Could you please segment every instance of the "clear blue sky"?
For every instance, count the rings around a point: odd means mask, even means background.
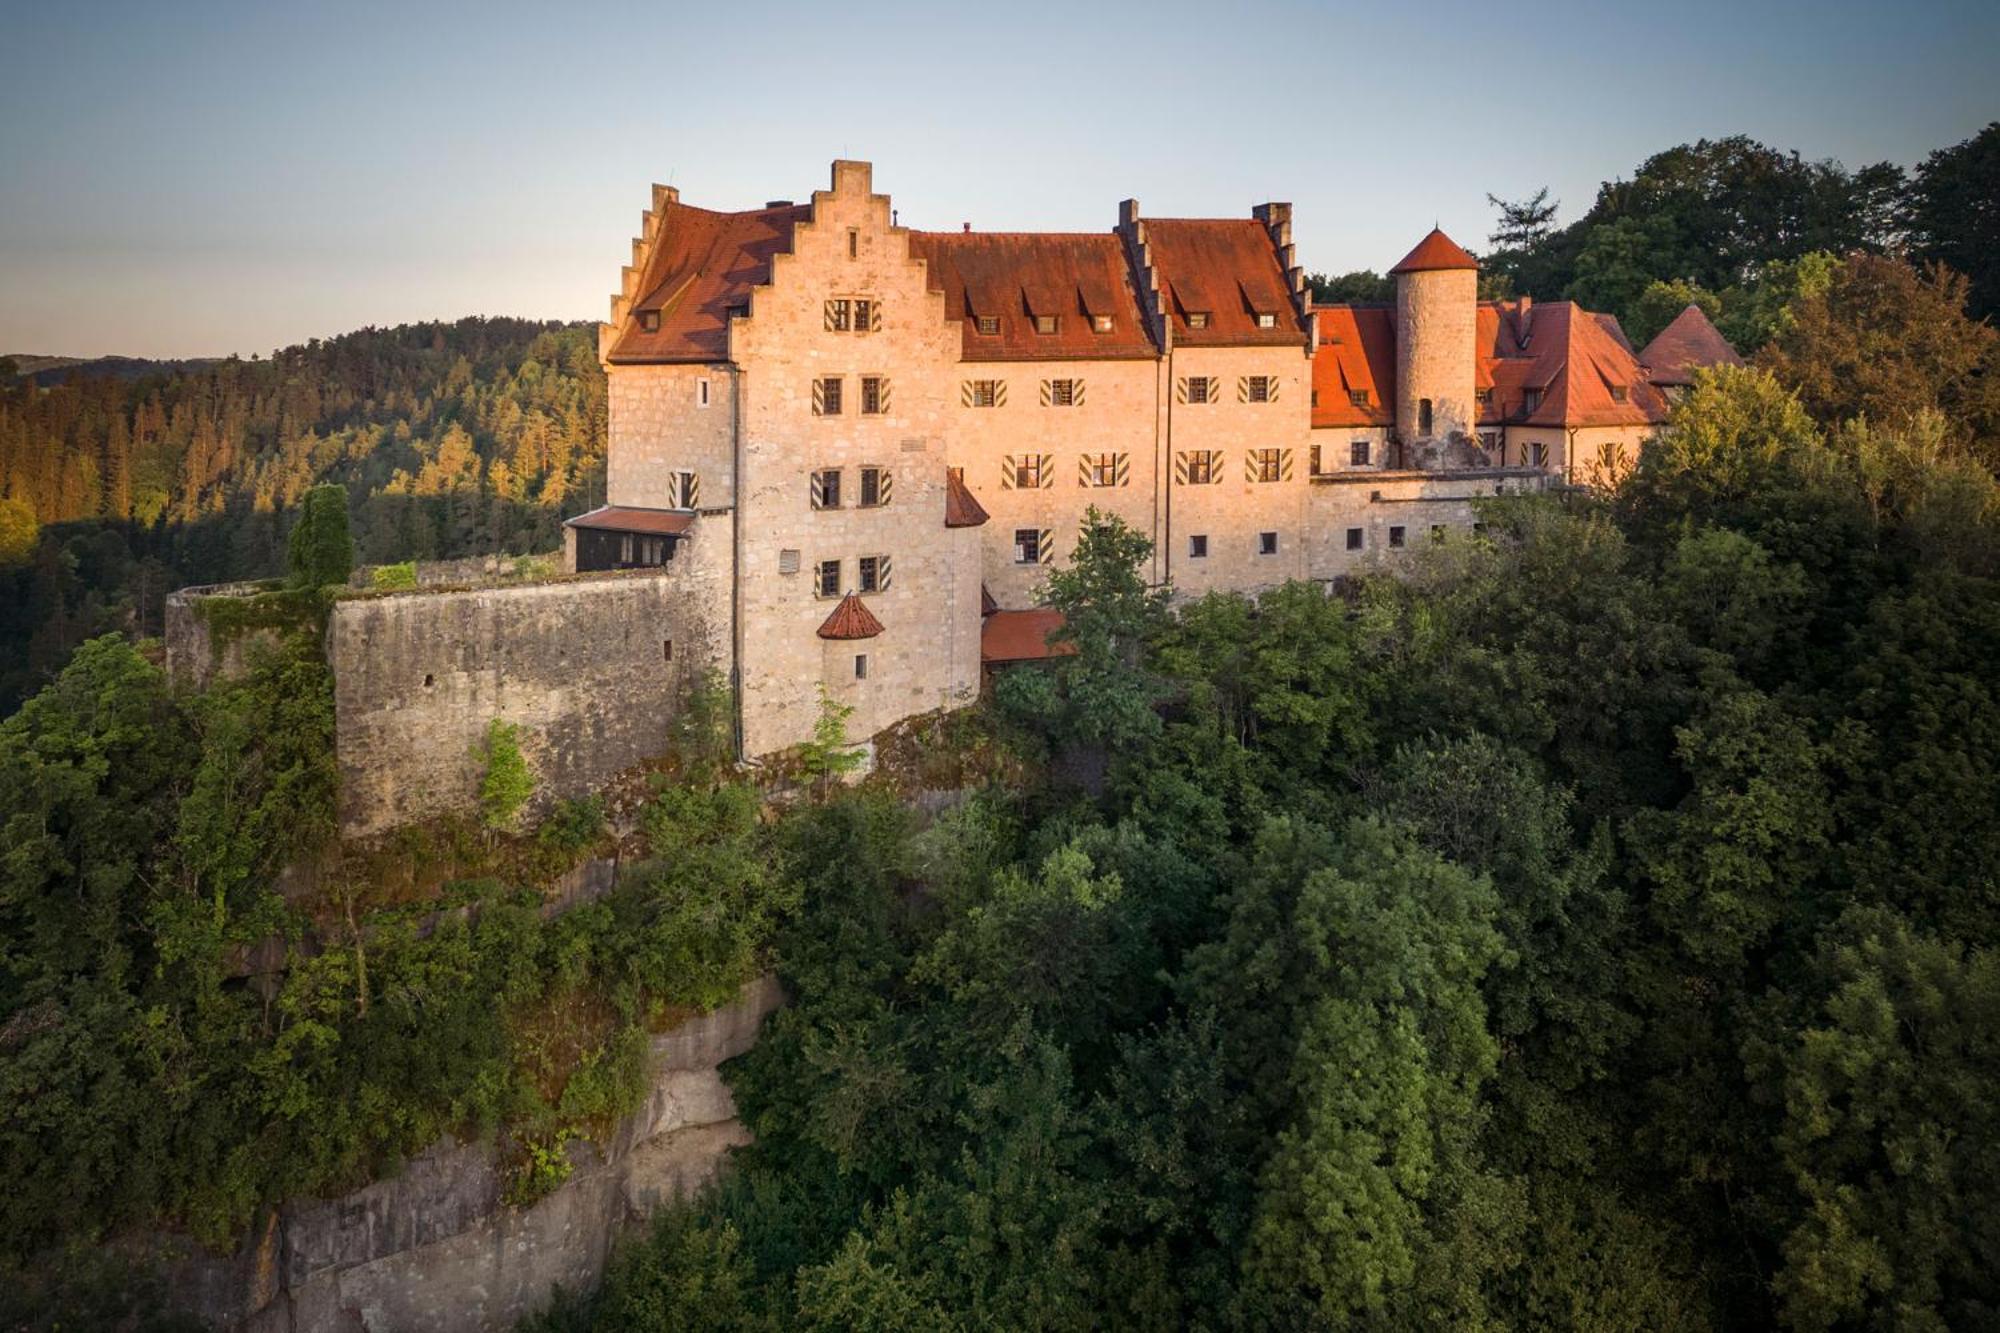
[[[1814,158],[1911,163],[2000,116],[2000,3],[1653,1],[1626,11],[1585,3],[887,5],[845,4],[248,4],[0,0],[0,352],[165,355],[245,354],[360,326],[476,313],[601,318],[654,179],[676,183],[689,201],[726,209],[810,193],[836,156],[868,157],[910,226],[1105,230],[1128,194],[1153,215],[1238,215],[1265,198],[1293,200],[1303,263],[1329,271],[1389,265],[1435,221],[1476,249],[1491,226],[1487,191],[1515,197],[1546,183],[1573,218],[1603,181],[1673,143],[1740,132]]]

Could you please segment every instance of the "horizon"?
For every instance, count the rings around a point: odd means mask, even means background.
[[[1436,222],[1468,248],[1483,252],[1494,217],[1487,193],[1514,200],[1547,185],[1566,225],[1587,210],[1599,187],[1674,144],[1741,134],[1809,159],[1911,166],[2000,116],[1982,65],[2000,42],[2000,11],[1951,2],[1907,8],[1775,6],[1750,15],[1714,2],[1685,5],[1676,25],[1646,28],[1643,42],[1580,3],[1545,4],[1491,31],[1490,10],[1457,2],[1414,12],[1265,3],[1224,22],[1197,5],[1084,13],[1036,5],[998,25],[904,5],[869,19],[784,6],[748,35],[728,17],[619,4],[581,6],[551,33],[528,8],[364,6],[340,15],[266,12],[231,0],[168,13],[134,5],[20,15],[9,32],[40,59],[0,93],[0,257],[0,354],[161,359],[247,357],[357,329],[470,317],[602,320],[654,181],[677,185],[688,203],[725,210],[811,196],[835,157],[868,159],[905,225],[920,229],[1109,231],[1129,195],[1151,216],[1242,216],[1265,199],[1292,201],[1301,264],[1310,271],[1386,270]],[[1439,52],[1439,33],[1467,33],[1450,77],[1399,84],[1405,49]]]

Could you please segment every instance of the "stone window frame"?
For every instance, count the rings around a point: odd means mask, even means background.
[[[1364,438],[1350,440],[1349,467],[1366,467],[1372,465],[1372,440]]]
[[[1185,400],[1188,405],[1211,405],[1215,400],[1215,377],[1206,375],[1192,375],[1184,377],[1185,393]]]
[[[1244,377],[1245,401],[1251,404],[1266,404],[1274,401],[1273,392],[1277,377],[1269,375],[1252,375]]]
[[[813,469],[809,477],[809,504],[814,511],[837,510],[843,508],[843,469],[836,467]]]
[[[1280,546],[1279,533],[1274,530],[1267,530],[1258,532],[1258,549],[1257,554],[1261,557],[1278,555]]]
[[[1038,454],[1012,456],[1011,467],[1013,478],[1013,489],[1026,490],[1035,490],[1044,488],[1046,474],[1044,464],[1045,456]]]
[[[856,508],[875,508],[890,504],[893,494],[891,469],[882,465],[869,464],[859,467]],[[875,498],[869,498],[872,489]]]
[[[1018,528],[1014,530],[1013,555],[1013,564],[1017,566],[1040,565],[1040,556],[1042,529],[1036,528]]]
[[[859,414],[865,416],[887,415],[889,399],[889,377],[877,373],[860,376]],[[873,396],[871,407],[871,392]]]
[[[1283,480],[1285,450],[1281,447],[1272,446],[1252,449],[1248,454],[1248,460],[1253,473],[1252,480],[1259,484],[1274,483]]]
[[[1407,544],[1407,529],[1405,525],[1391,525],[1388,530],[1388,544],[1391,548],[1400,549],[1405,548]]]
[[[963,405],[974,408],[995,409],[1005,403],[1004,379],[975,379],[964,381],[961,396]]]
[[[1073,376],[1064,378],[1054,378],[1049,381],[1050,391],[1048,405],[1052,407],[1076,407],[1076,389],[1078,382]]]
[[[816,561],[814,580],[815,597],[820,600],[833,600],[842,597],[841,582],[843,575],[843,561],[837,558]],[[827,581],[831,575],[831,584]]]
[[[1129,477],[1129,453],[1117,451],[1104,451],[1083,454],[1080,458],[1079,480],[1086,488],[1115,488],[1125,485]]]
[[[700,409],[708,409],[711,405],[711,383],[709,377],[703,376],[696,379],[696,406]]]
[[[857,557],[857,591],[861,593],[878,593],[887,591],[892,583],[892,565],[890,557],[884,554]]]
[[[1186,475],[1184,484],[1192,486],[1218,484],[1222,475],[1222,451],[1214,449],[1196,449],[1182,451],[1186,464]]]
[[[1206,559],[1208,555],[1208,534],[1189,534],[1188,559]]]
[[[1365,529],[1361,527],[1348,527],[1345,532],[1345,549],[1349,551],[1359,551],[1366,550]]]
[[[812,408],[814,416],[837,417],[843,415],[844,398],[843,377],[838,375],[824,375],[814,377]]]
[[[865,653],[857,653],[854,657],[854,678],[858,681],[867,679],[869,674],[869,655]]]

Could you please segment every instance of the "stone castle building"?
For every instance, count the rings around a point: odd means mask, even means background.
[[[842,161],[812,200],[732,213],[697,208],[658,186],[599,342],[609,388],[608,504],[565,525],[565,573],[422,571],[417,589],[352,588],[331,603],[323,636],[333,676],[342,833],[365,838],[475,804],[484,738],[495,719],[515,725],[542,799],[588,794],[667,751],[689,684],[711,668],[735,685],[740,752],[762,757],[809,738],[825,695],[853,707],[849,734],[867,737],[905,717],[970,701],[989,667],[1047,656],[1055,614],[1037,605],[1046,576],[1069,557],[1088,508],[1116,514],[1154,540],[1150,579],[1186,595],[1336,579],[1477,523],[1473,501],[1500,493],[1618,482],[1695,366],[1735,357],[1696,309],[1636,355],[1613,319],[1561,302],[1479,301],[1475,260],[1436,230],[1395,267],[1393,305],[1316,305],[1293,253],[1289,205],[1265,203],[1239,219],[1146,218],[1132,200],[1100,234],[925,232],[903,228],[865,163]],[[207,602],[265,593],[249,586],[183,590],[168,601],[168,662],[176,678],[195,684],[242,667],[246,644],[217,630]]]
[[[1088,507],[1115,514],[1154,540],[1150,578],[1186,594],[1332,579],[1474,522],[1474,498],[1563,484],[1616,485],[1693,365],[1735,356],[1693,307],[1647,351],[1635,353],[1614,319],[1562,302],[1480,301],[1476,260],[1436,229],[1395,266],[1393,306],[1316,305],[1294,255],[1289,204],[1262,204],[1240,219],[1147,218],[1130,199],[1105,233],[924,232],[901,227],[865,162],[835,161],[829,190],[739,213],[696,208],[658,185],[599,341],[611,398],[606,506],[567,523],[569,569],[685,568],[683,619],[704,627],[698,652],[737,684],[743,753],[772,753],[809,736],[822,692],[853,707],[855,735],[973,697],[984,665],[1045,655],[1050,615],[1034,608],[1045,575],[1069,555]]]

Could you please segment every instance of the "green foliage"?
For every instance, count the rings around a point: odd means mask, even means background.
[[[855,711],[855,707],[833,698],[822,683],[818,691],[818,710],[812,737],[799,747],[800,769],[822,797],[836,784],[867,762],[867,750],[849,739],[846,725]]]
[[[1926,261],[1941,263],[1966,276],[1971,285],[1967,314],[1976,319],[1989,319],[2000,312],[2000,229],[1992,201],[2000,195],[2000,122],[1993,122],[1962,143],[1932,152],[1915,170],[1906,202],[1905,220],[1914,252]]]
[[[1394,301],[1394,280],[1372,270],[1359,270],[1332,276],[1316,272],[1307,275],[1308,286],[1315,302],[1326,304],[1385,304]]]
[[[416,564],[413,560],[398,563],[378,565],[371,569],[369,579],[370,587],[379,590],[405,589],[417,587]]]
[[[354,562],[354,548],[349,526],[346,489],[337,485],[322,485],[313,487],[303,498],[300,513],[288,539],[287,563],[291,581],[296,586],[309,589],[344,585],[351,575]]]
[[[39,541],[40,527],[33,509],[25,500],[14,498],[0,498],[0,566],[24,564],[33,553]]]
[[[481,765],[478,799],[481,820],[488,829],[497,831],[512,828],[535,789],[535,780],[519,744],[519,727],[496,718],[491,720],[482,744],[475,748],[474,755]]]

